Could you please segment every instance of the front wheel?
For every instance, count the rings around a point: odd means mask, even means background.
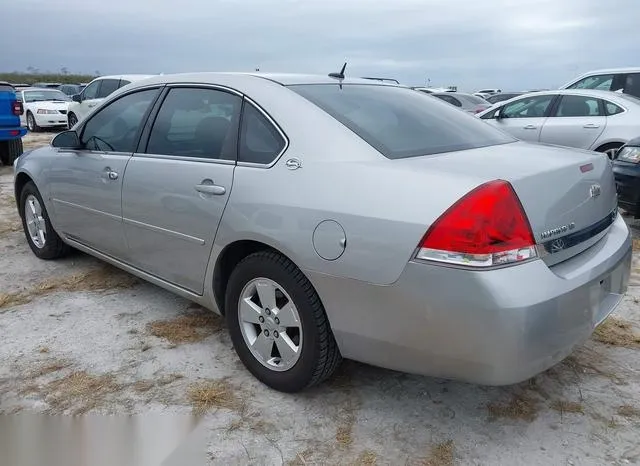
[[[615,157],[618,151],[623,144],[619,143],[609,143],[611,144],[606,144],[596,149],[597,152],[601,152],[606,154],[607,155],[609,159],[613,160]]]
[[[69,129],[71,129],[76,125],[78,121],[76,115],[73,113],[69,113],[68,118],[68,125]]]
[[[233,271],[229,280],[225,301],[226,317],[232,342],[239,357],[250,372],[262,382],[274,389],[285,392],[295,392],[322,382],[333,373],[341,361],[341,356],[320,299],[310,282],[292,262],[276,252],[262,251],[250,255],[240,262]]]
[[[34,115],[30,112],[28,112],[26,117],[27,123],[27,127],[30,132],[37,132],[41,130],[36,121]]]
[[[21,191],[20,198],[20,214],[22,218],[23,229],[28,243],[32,251],[38,258],[48,260],[60,258],[67,254],[69,248],[61,239],[52,226],[49,216],[41,196],[38,190],[33,182],[28,182]]]

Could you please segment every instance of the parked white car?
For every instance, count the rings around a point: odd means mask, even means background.
[[[26,126],[30,132],[36,132],[43,128],[62,127],[67,127],[67,116],[68,106],[71,100],[68,96],[59,90],[46,88],[26,88],[15,92],[17,99],[23,103],[24,112],[20,117],[21,125]]]
[[[495,127],[499,128],[524,141],[545,143],[596,151],[605,153],[611,158],[623,144],[640,135],[640,99],[630,95],[604,91],[577,89],[575,90],[560,90],[529,93],[497,104],[477,115]]]
[[[640,67],[633,67],[631,68],[603,69],[591,71],[580,76],[567,83],[560,88],[564,89],[588,89],[603,90],[629,94],[640,98]]]
[[[86,86],[81,93],[72,97],[73,102],[69,105],[68,114],[68,125],[70,129],[80,120],[86,117],[95,107],[116,90],[132,82],[148,78],[153,75],[114,75],[112,76],[103,76],[95,79]]]
[[[484,89],[480,90],[473,94],[474,95],[481,98],[485,99],[491,96],[502,92],[501,89],[493,88],[495,89]]]

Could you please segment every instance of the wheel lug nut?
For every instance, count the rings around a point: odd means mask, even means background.
[[[267,315],[271,315],[271,313],[270,309],[266,308],[265,307],[265,312]]]
[[[276,317],[274,320],[275,324],[279,325],[280,321],[279,322],[279,318]]]
[[[264,323],[265,320],[264,317],[260,316],[259,318],[259,322],[262,323]]]
[[[269,335],[269,330],[264,329],[266,330],[264,330],[264,335],[268,337]]]
[[[274,331],[274,334],[273,334],[275,338],[278,338],[279,337],[279,333],[276,331]]]

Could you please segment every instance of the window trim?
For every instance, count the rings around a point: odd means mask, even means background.
[[[237,143],[236,146],[236,155],[235,160],[219,159],[196,157],[146,153],[151,133],[159,112],[170,91],[175,88],[187,88],[217,90],[229,93],[237,96],[243,99],[244,97],[242,93],[234,89],[222,85],[202,83],[190,83],[165,83],[162,90],[148,115],[137,145],[133,154],[134,157],[145,158],[207,163],[223,165],[236,165],[237,161]],[[242,116],[241,113],[238,124],[238,138],[240,133],[240,124]],[[242,112],[243,101],[241,107],[240,112]]]
[[[244,96],[242,111],[238,135],[238,141],[240,141],[242,130],[242,123],[244,116],[244,107],[247,103],[251,105],[263,115],[267,120],[277,131],[283,139],[285,143],[283,147],[273,160],[273,161],[268,164],[264,164],[252,162],[245,162],[239,161],[237,156],[237,166],[268,169],[274,166],[280,159],[289,147],[290,143],[289,139],[285,133],[270,115],[250,98],[246,96]],[[238,151],[240,146],[238,142]]]
[[[82,122],[76,132],[80,141],[81,141],[87,124],[107,107],[118,100],[135,93],[154,89],[159,90],[154,100],[145,113],[142,120],[144,123],[138,130],[136,136],[137,141],[134,145],[133,150],[128,152],[116,151],[103,151],[91,150],[84,148],[74,150],[74,152],[82,152],[115,155],[123,155],[130,157],[134,154],[140,143],[140,139],[149,117],[157,102],[159,97],[162,93],[163,85],[154,84],[133,89],[131,91],[114,96],[111,93],[110,97],[115,97],[102,104],[95,112],[91,114],[89,118]]]

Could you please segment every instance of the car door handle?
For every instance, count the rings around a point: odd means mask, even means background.
[[[582,127],[588,129],[594,129],[599,128],[599,125],[593,124],[586,124]]]
[[[538,129],[537,128],[537,127],[533,125],[530,124],[525,126],[524,125],[523,129],[532,130]]]
[[[219,195],[223,195],[226,193],[226,189],[222,186],[217,185],[213,184],[206,184],[202,183],[204,184],[199,184],[195,186],[195,190],[199,192],[204,194]]]

